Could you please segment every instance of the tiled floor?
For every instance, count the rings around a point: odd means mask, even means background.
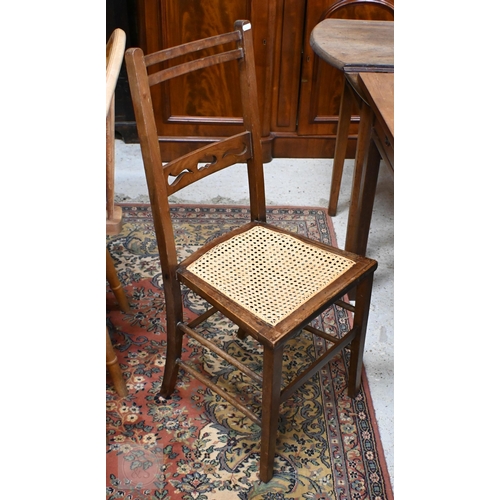
[[[367,255],[380,263],[375,276],[364,361],[391,480],[394,484],[394,436],[393,432],[394,346],[394,264],[393,225],[394,221],[393,198],[393,175],[383,163],[380,172],[368,246]],[[276,159],[265,165],[267,204],[326,207],[328,203],[332,161],[321,159]],[[178,193],[177,201],[200,203],[245,203],[249,194],[239,186],[239,179],[245,175],[243,165],[215,174]],[[126,143],[116,140],[116,157],[115,188],[117,201],[149,201],[139,145]],[[338,214],[332,219],[340,248],[344,246],[353,161],[349,159],[346,163],[339,201]]]

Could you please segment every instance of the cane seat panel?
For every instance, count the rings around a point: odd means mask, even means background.
[[[290,235],[271,230],[265,227],[256,226],[217,245],[187,267],[189,271],[270,325],[276,325],[312,297],[335,280],[355,264],[352,260],[314,245],[306,243]]]

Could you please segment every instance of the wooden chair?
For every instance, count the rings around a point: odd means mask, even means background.
[[[342,349],[351,344],[348,393],[353,398],[360,389],[363,353],[373,278],[376,262],[285,231],[266,223],[263,168],[251,24],[241,20],[235,22],[235,31],[144,55],[140,47],[126,50],[125,58],[150,197],[161,264],[166,305],[167,339],[166,367],[159,397],[167,398],[172,395],[180,367],[227,400],[251,420],[261,425],[260,479],[266,483],[272,478],[280,404],[309,378],[316,373]],[[162,163],[159,139],[155,122],[150,87],[186,73],[236,60],[240,71],[241,103],[243,112],[242,131],[166,163]],[[243,162],[247,164],[250,199],[251,222],[212,240],[178,264],[168,197],[182,188],[231,165]],[[190,336],[235,366],[262,386],[262,409],[259,417],[181,358],[183,334]],[[197,331],[196,327],[219,310],[239,327],[238,337],[249,335],[263,346],[263,376],[252,371]],[[285,343],[304,329],[332,342],[332,347],[286,387],[282,387],[282,356]],[[312,328],[308,323],[334,303],[354,312],[353,328],[341,339]],[[183,321],[181,283],[193,290],[212,305],[207,311],[189,323]],[[342,300],[354,286],[358,291],[355,307]],[[188,61],[172,64],[174,57],[189,55]]]
[[[115,90],[118,77],[124,57],[126,36],[124,31],[118,28],[111,35],[106,46],[106,234],[118,234],[122,226],[122,214],[121,207],[115,206],[114,197],[115,145],[114,147],[115,133]],[[128,393],[109,335],[108,329],[106,327],[106,363],[114,386],[118,394],[123,397]],[[116,272],[112,258],[106,247],[106,278],[117,301],[121,310],[125,312],[129,312],[129,304],[121,283]]]

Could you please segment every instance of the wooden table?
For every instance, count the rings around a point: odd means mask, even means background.
[[[363,104],[361,112],[368,125],[366,133],[358,137],[356,156],[346,238],[345,249],[360,255],[365,255],[379,169],[381,157],[390,168],[394,171],[394,73],[359,73],[358,78],[358,84],[367,102]]]
[[[365,95],[369,105],[374,115],[375,119],[372,131],[372,138],[378,146],[378,149],[388,166],[394,170],[394,74],[368,73],[358,75],[359,84]]]
[[[311,33],[310,42],[312,48],[317,55],[334,67],[342,71],[344,75],[344,86],[341,100],[334,156],[331,190],[328,211],[332,217],[336,214],[339,193],[345,159],[347,150],[349,127],[354,104],[358,102],[358,107],[362,106],[364,97],[363,92],[358,83],[358,74],[368,72],[387,72],[392,73],[394,69],[394,21],[378,21],[335,19],[325,19],[316,26]],[[358,130],[358,138],[366,132],[363,114],[361,114]]]

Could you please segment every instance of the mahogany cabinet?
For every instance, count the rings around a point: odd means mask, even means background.
[[[189,41],[232,30],[233,22],[238,19],[250,19],[253,28],[263,145],[266,162],[275,157],[333,158],[343,76],[341,72],[331,67],[314,54],[309,43],[310,34],[315,25],[326,18],[340,18],[394,20],[394,0],[138,0],[129,2],[108,9],[107,15],[111,20],[120,18],[117,10],[127,10],[129,29],[138,45],[147,53]],[[225,69],[208,68],[195,77],[188,77],[154,88],[153,99],[158,103],[157,125],[163,140],[162,154],[165,160],[219,137],[235,134],[241,122],[239,108],[232,104],[232,95],[239,92],[235,66],[228,65]],[[116,128],[126,142],[136,142],[131,125],[135,119],[117,116]],[[351,124],[348,157],[354,157],[358,116],[354,116]]]

